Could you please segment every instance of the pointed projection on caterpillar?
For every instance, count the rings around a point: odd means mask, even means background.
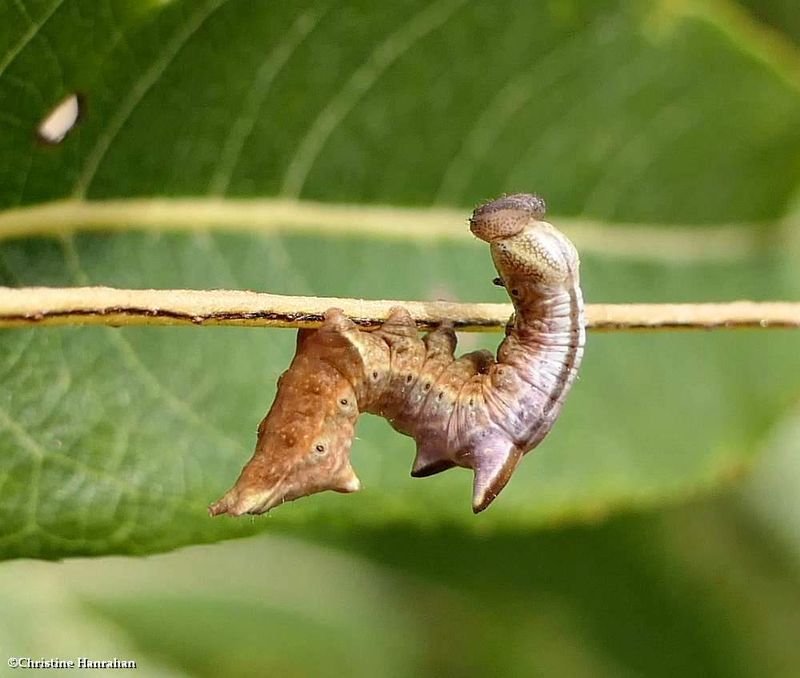
[[[488,243],[501,284],[510,295],[515,310],[495,358],[487,351],[477,351],[455,358],[456,336],[451,326],[443,325],[420,339],[413,319],[402,307],[395,308],[378,331],[363,332],[338,309],[327,310],[323,324],[318,330],[299,330],[295,359],[279,379],[276,400],[259,427],[256,449],[233,488],[209,508],[211,515],[261,514],[281,503],[326,490],[351,493],[361,488],[349,458],[356,420],[363,411],[385,417],[396,430],[413,438],[418,445],[411,476],[424,477],[458,466],[474,470],[473,510],[480,513],[499,495],[524,455],[539,444],[553,426],[579,368],[585,343],[583,300],[579,284],[579,257],[571,242],[543,218],[546,209],[542,198],[514,193],[476,207],[469,224],[474,235]]]

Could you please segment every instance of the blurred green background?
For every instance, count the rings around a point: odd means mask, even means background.
[[[319,494],[256,519],[210,520],[204,508],[233,483],[295,343],[288,331],[225,328],[44,328],[0,331],[0,649],[6,657],[135,658],[141,675],[209,676],[290,675],[797,676],[800,664],[800,345],[793,331],[590,335],[581,376],[558,424],[487,513],[471,515],[469,475],[456,470],[423,481],[408,478],[414,444],[374,418],[361,421],[352,459],[365,489],[354,496]],[[548,199],[551,220],[573,236],[581,252],[584,293],[590,303],[800,299],[797,225],[800,176],[800,6],[792,0],[551,0],[539,2],[249,2],[245,0],[11,0],[0,5],[0,285],[104,284],[126,287],[232,288],[331,296],[499,301],[489,256],[465,229],[473,204],[504,192],[536,191]],[[37,126],[60,100],[80,92],[83,116],[62,143],[49,147],[36,139]],[[68,200],[94,214],[106,199],[120,201],[116,219],[88,227],[62,219]],[[148,205],[184,198],[181,228],[146,219]],[[214,203],[235,207],[245,199],[255,216],[221,228],[210,215]],[[407,229],[407,238],[389,234],[359,208],[376,206]],[[288,212],[317,203],[316,221],[272,217],[277,204]],[[499,336],[462,336],[462,350],[496,346]],[[336,225],[341,212],[362,224],[351,232]]]

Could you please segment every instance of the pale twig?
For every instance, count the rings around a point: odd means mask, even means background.
[[[28,288],[0,288],[0,327],[83,325],[131,326],[138,325],[223,325],[289,327],[317,327],[321,322],[324,311],[332,307],[340,308],[360,326],[367,329],[377,327],[387,316],[393,306],[404,306],[416,320],[420,329],[428,329],[448,320],[460,331],[490,332],[502,329],[511,314],[510,304],[466,303],[382,300],[378,301],[344,298],[286,296],[235,290],[140,290],[97,287],[53,288],[32,287]],[[587,306],[587,328],[603,331],[692,329],[800,327],[800,302],[763,302],[738,301],[726,303],[685,304],[591,304]]]

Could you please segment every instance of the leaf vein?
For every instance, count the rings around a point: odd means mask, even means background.
[[[95,144],[87,156],[73,190],[73,197],[84,198],[110,146],[143,98],[158,81],[186,44],[212,14],[229,0],[211,0],[195,12],[172,37],[158,56],[137,80],[130,89],[99,135]]]
[[[241,447],[239,443],[202,417],[184,401],[171,392],[145,364],[134,347],[127,339],[112,328],[104,328],[106,337],[111,344],[125,360],[132,372],[138,375],[141,383],[147,387],[149,391],[167,405],[172,411],[196,426],[212,434],[217,440],[233,450],[238,451]],[[69,267],[77,282],[81,284],[91,284],[89,278],[81,264],[80,258],[71,235],[65,235],[60,241]]]
[[[22,35],[20,39],[6,54],[0,62],[0,77],[16,58],[35,37],[43,27],[63,3],[65,0],[56,0],[45,13],[39,21],[32,23],[28,31]]]
[[[230,129],[222,145],[220,160],[209,184],[209,193],[213,195],[223,195],[227,192],[230,181],[240,159],[245,142],[252,133],[260,110],[270,90],[274,80],[288,62],[297,48],[318,23],[323,13],[307,11],[300,14],[286,32],[277,46],[268,53],[256,73],[253,85],[250,89],[239,114]]]
[[[422,39],[442,25],[467,0],[440,0],[435,3],[418,11],[398,29],[387,36],[352,74],[343,87],[322,109],[310,126],[299,144],[296,152],[289,162],[282,182],[281,195],[292,198],[299,198],[308,175],[327,141],[345,117],[377,82],[387,69]]]

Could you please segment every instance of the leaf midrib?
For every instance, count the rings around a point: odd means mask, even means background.
[[[79,231],[200,231],[307,234],[331,237],[356,236],[422,242],[453,240],[463,242],[468,238],[467,210],[433,207],[424,209],[397,206],[320,203],[277,198],[235,199],[193,198],[138,198],[98,201],[64,200],[0,211],[0,241],[13,238],[43,236],[59,236]],[[635,223],[611,224],[592,219],[552,217],[559,227],[568,234],[581,252],[657,262],[699,262],[744,260],[761,253],[783,247],[781,234],[791,229],[791,223],[759,224],[736,224],[716,226],[639,224]]]

